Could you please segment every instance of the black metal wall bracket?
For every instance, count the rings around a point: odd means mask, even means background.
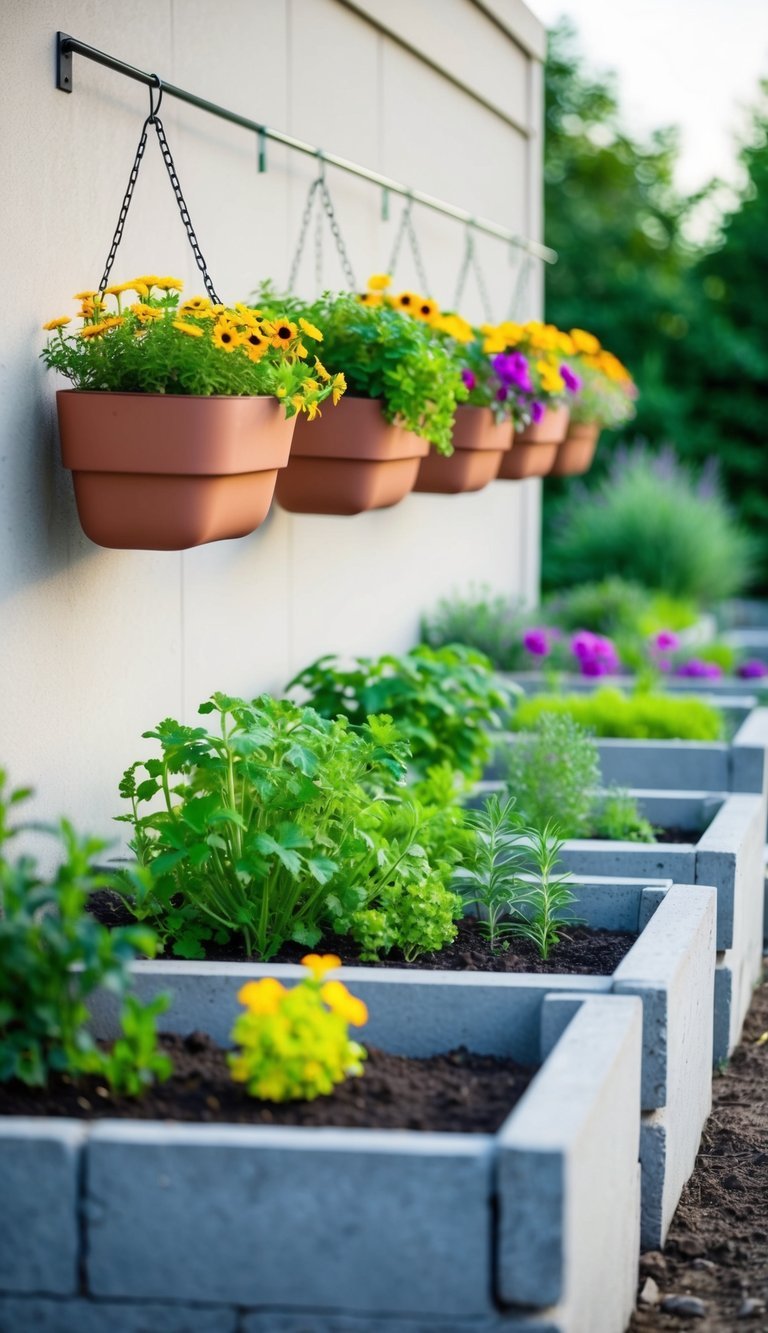
[[[72,50],[68,44],[71,40],[67,34],[57,32],[57,52],[56,85],[57,89],[68,93],[72,93],[73,65]]]

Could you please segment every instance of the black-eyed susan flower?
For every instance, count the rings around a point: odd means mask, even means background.
[[[241,336],[237,330],[230,322],[219,319],[214,327],[212,335],[214,343],[222,350],[229,352],[233,352],[242,342]]]
[[[270,345],[269,341],[262,335],[257,328],[246,330],[242,337],[242,344],[250,360],[257,362],[265,355]]]
[[[421,299],[416,293],[405,291],[392,298],[392,301],[396,308],[400,309],[408,313],[413,314],[416,307]]]
[[[61,317],[57,317],[49,321],[42,326],[45,331],[53,331],[62,328],[72,321],[69,316],[62,316]]]
[[[308,337],[316,341],[323,341],[323,332],[313,324],[301,316],[299,320],[299,325],[303,333]]]
[[[135,315],[142,324],[147,324],[163,318],[163,311],[155,307],[145,304],[141,302],[137,302],[129,307],[131,313]]]
[[[365,292],[358,294],[358,299],[361,304],[371,307],[381,306],[383,302],[383,298],[381,294],[376,292]]]
[[[200,338],[204,336],[203,330],[197,326],[180,319],[171,321],[174,329],[190,337]]]
[[[180,313],[187,314],[198,314],[203,311],[210,310],[211,303],[208,298],[200,296],[194,296],[185,299],[180,308]]]
[[[418,297],[414,305],[410,308],[410,312],[416,318],[428,323],[432,323],[439,314],[439,308],[436,302],[429,298]]]
[[[279,348],[287,348],[296,336],[297,332],[297,326],[288,320],[284,319],[277,319],[273,324],[272,345]]]

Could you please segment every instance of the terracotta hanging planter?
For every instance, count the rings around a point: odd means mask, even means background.
[[[600,430],[599,423],[574,423],[569,428],[567,436],[563,443],[559,446],[557,454],[549,475],[558,477],[580,475],[588,471],[592,463],[596,451]]]
[[[431,493],[456,494],[481,490],[496,478],[503,456],[512,446],[512,423],[495,423],[490,409],[476,406],[461,405],[457,408],[452,440],[455,452],[448,458],[432,448],[420,464],[414,491]]]
[[[556,408],[546,408],[542,419],[537,423],[531,423],[521,432],[515,434],[511,451],[502,460],[498,478],[516,480],[547,475],[551,470],[556,459],[559,447],[565,439],[568,430],[569,410],[566,405]]]
[[[392,506],[412,492],[421,460],[429,451],[429,443],[412,432],[387,422],[378,400],[345,396],[335,408],[329,408],[313,423],[302,419],[297,426],[288,466],[278,477],[276,497],[281,506],[289,512],[340,515],[351,515]]]
[[[296,419],[285,420],[282,405],[273,397],[200,396],[60,390],[57,399],[63,465],[72,470],[78,514],[85,534],[95,543],[108,548],[182,550],[209,542],[248,535],[264,521],[272,501],[278,469],[287,464]]]

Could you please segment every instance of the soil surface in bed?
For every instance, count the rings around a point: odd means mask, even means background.
[[[231,1080],[225,1052],[206,1033],[193,1033],[186,1037],[165,1034],[160,1042],[173,1061],[174,1073],[167,1082],[152,1088],[139,1100],[113,1096],[103,1082],[91,1077],[75,1083],[63,1076],[55,1076],[47,1089],[31,1089],[17,1082],[0,1085],[0,1115],[64,1116],[85,1119],[120,1118],[182,1122],[212,1122],[263,1125],[325,1126],[453,1132],[495,1133],[525,1091],[536,1072],[511,1060],[475,1054],[463,1048],[424,1059],[411,1059],[370,1048],[362,1076],[349,1078],[329,1095],[310,1102],[271,1103],[257,1101]],[[364,1029],[355,1034],[364,1042]]]
[[[756,990],[741,1042],[725,1071],[713,1080],[713,1111],[706,1125],[694,1173],[686,1185],[663,1252],[640,1256],[640,1300],[628,1333],[724,1333],[765,1333],[768,1328],[768,981]]]
[[[637,939],[637,933],[595,930],[580,926],[563,927],[560,940],[546,961],[542,960],[533,944],[525,939],[510,939],[507,947],[493,952],[474,918],[468,916],[458,923],[458,932],[454,941],[439,952],[423,954],[409,963],[397,949],[376,963],[361,960],[356,946],[349,938],[327,934],[314,951],[337,954],[345,965],[460,971],[611,975]],[[117,895],[104,890],[91,894],[88,907],[101,922],[111,927],[130,924],[133,919]],[[205,957],[210,961],[249,961],[242,946],[236,939],[223,946],[208,943]],[[297,963],[307,952],[306,946],[289,943],[271,961],[277,963]],[[170,952],[160,956],[171,959],[175,956]]]

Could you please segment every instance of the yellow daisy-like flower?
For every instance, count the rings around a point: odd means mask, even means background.
[[[312,953],[305,956],[300,960],[302,965],[308,968],[311,972],[315,980],[322,980],[327,973],[341,967],[341,961],[339,957],[333,954],[325,955],[320,955]]]
[[[331,980],[323,985],[321,992],[322,999],[333,1011],[347,1022],[355,1026],[363,1026],[368,1020],[368,1010],[363,1001],[351,995],[344,984],[337,980]]]
[[[180,332],[188,336],[199,338],[204,336],[202,329],[196,326],[179,319],[172,322],[173,327]]]
[[[379,292],[387,290],[391,286],[392,279],[390,275],[380,273],[371,275],[368,280],[368,286],[371,291]]]
[[[185,299],[180,308],[180,313],[198,313],[209,310],[211,306],[211,302],[208,298],[200,296],[194,296]]]
[[[474,337],[474,330],[470,323],[462,317],[456,314],[441,315],[435,322],[435,326],[440,330],[457,341],[465,344],[471,342]]]
[[[315,358],[315,372],[320,380],[325,383],[329,382],[331,378],[330,374],[318,358]]]
[[[73,299],[81,301],[88,300],[100,296],[99,290],[93,290],[89,289],[75,294],[74,295]]]
[[[418,298],[417,304],[412,308],[411,313],[418,319],[424,322],[432,323],[439,314],[439,308],[436,302],[429,298]]]
[[[119,284],[113,284],[104,288],[104,294],[118,296],[129,290],[134,290],[134,283],[126,282]]]
[[[83,300],[77,314],[82,318],[85,319],[93,317],[98,307],[96,303],[90,299]]]
[[[72,321],[70,317],[62,316],[53,319],[42,326],[45,331],[52,331],[63,327]]]
[[[576,348],[572,338],[567,333],[560,333],[558,338],[557,347],[560,352],[567,356],[573,356],[576,352]]]
[[[262,335],[258,329],[254,328],[246,331],[242,338],[242,344],[249,358],[255,362],[259,361],[266,353],[270,345],[269,341]]]
[[[334,406],[338,404],[339,400],[346,390],[347,384],[344,374],[340,372],[334,376],[332,383],[332,401]]]
[[[546,393],[555,394],[563,392],[565,388],[565,383],[556,367],[545,361],[541,360],[536,362],[536,369],[539,374],[542,388]]]
[[[162,280],[156,275],[142,275],[136,280],[149,288],[158,284]]]
[[[104,322],[83,327],[79,330],[78,337],[85,339],[91,339],[102,335],[108,331],[114,325],[109,321],[102,321]]]
[[[513,347],[519,344],[525,338],[525,332],[523,326],[513,321],[502,321],[498,326],[498,332],[505,340],[506,346]]]
[[[163,318],[163,311],[155,307],[147,305],[141,302],[137,302],[129,307],[130,312],[134,314],[142,324],[149,323]]]
[[[394,306],[410,314],[415,314],[415,308],[422,300],[416,293],[405,291],[392,298]]]
[[[285,398],[287,394],[287,389],[282,384],[276,388],[275,393],[276,397],[280,399]]]
[[[279,348],[284,348],[290,345],[297,333],[297,329],[296,325],[285,319],[275,320],[273,327],[272,345]]]
[[[577,352],[593,356],[600,352],[602,346],[596,336],[589,332],[578,328],[570,329],[570,336]]]
[[[220,319],[214,327],[212,335],[214,343],[222,350],[229,352],[233,352],[241,343],[242,339],[239,333],[230,322]]]
[[[141,298],[146,298],[149,294],[149,290],[146,284],[140,280],[136,280],[129,285],[129,289],[131,289]]]
[[[317,401],[312,401],[304,404],[304,410],[309,422],[313,421],[316,417],[321,416],[320,406]]]
[[[308,337],[316,341],[323,341],[323,333],[315,325],[300,316],[299,325],[304,334]]]
[[[358,294],[358,299],[361,304],[367,305],[372,307],[381,306],[383,303],[383,298],[380,293],[372,292],[366,292]]]
[[[155,279],[155,285],[162,290],[168,291],[172,290],[177,291],[181,291],[184,285],[182,281],[173,277],[161,277]]]
[[[507,344],[505,337],[497,330],[486,335],[482,344],[484,352],[489,355],[502,353],[506,350]]]
[[[238,1001],[246,1007],[251,1014],[264,1015],[276,1013],[286,992],[286,988],[274,978],[265,978],[259,981],[252,981],[245,983],[238,993]]]

